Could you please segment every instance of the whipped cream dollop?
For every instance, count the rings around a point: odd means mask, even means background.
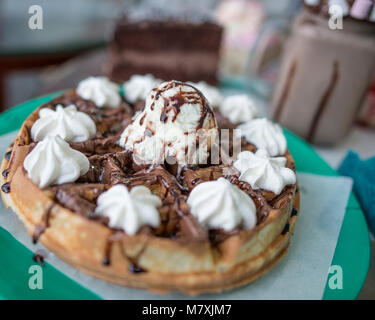
[[[211,142],[214,141],[218,133],[216,120],[204,96],[192,86],[178,81],[169,81],[161,84],[152,90],[147,97],[144,110],[136,114],[132,122],[124,131],[121,136],[119,144],[127,150],[132,151],[137,158],[143,162],[154,163],[163,163],[168,157],[172,157],[180,164],[189,164],[206,163],[211,146]]]
[[[123,84],[124,94],[127,101],[131,103],[134,103],[141,100],[146,100],[147,97],[151,90],[158,86],[163,80],[155,78],[152,74],[147,74],[145,75],[134,75],[130,77],[130,79]]]
[[[252,229],[256,224],[256,207],[252,199],[243,191],[238,187],[232,184],[227,180],[223,178],[219,178],[218,180],[205,182],[201,183],[194,188],[190,194],[187,201],[191,212],[196,218],[201,226],[206,230],[215,229],[224,229],[226,232],[232,230],[241,225],[246,229]]]
[[[26,157],[24,161],[24,167],[30,179],[42,189],[55,184],[61,184],[69,182],[73,182],[89,170],[90,163],[86,156],[82,153],[76,150],[72,149],[68,143],[58,136],[47,136],[41,141],[35,147]]]
[[[57,105],[55,111],[48,108],[44,108],[39,111],[39,118],[33,125],[31,129],[31,134],[34,141],[41,141],[48,135],[59,136],[66,141],[71,142],[78,142],[85,141],[93,137],[96,133],[96,126],[93,120],[86,114],[77,110],[76,105],[71,105],[65,108],[61,105]]]
[[[200,91],[205,96],[209,103],[212,108],[217,107],[222,103],[223,99],[223,97],[219,90],[214,86],[208,84],[204,81],[200,81],[196,83],[192,82],[187,82],[187,83],[192,85]]]
[[[265,118],[260,118],[258,119],[251,120],[238,126],[237,129],[241,129],[236,133],[239,134],[243,137],[250,143],[254,145],[259,149],[266,149],[271,156],[285,155],[287,148],[287,144],[286,139],[284,135],[280,126]]]
[[[84,99],[93,101],[99,108],[105,107],[114,108],[118,107],[121,101],[121,98],[119,92],[119,88],[117,84],[111,81],[106,77],[97,76],[99,77],[90,77],[81,81],[78,85],[76,91],[79,96]]]
[[[241,94],[239,95],[232,95],[224,98],[223,102],[220,105],[219,109],[222,115],[226,117],[234,124],[250,121],[259,116],[259,112],[255,105],[254,101],[246,94]]]
[[[159,226],[160,222],[160,216],[157,208],[161,206],[161,200],[157,196],[152,194],[148,188],[144,186],[134,186],[129,193],[128,189],[123,185],[115,185],[98,197],[95,213],[101,216],[109,217],[109,227],[122,229],[129,235],[134,235],[143,226],[147,225],[155,228]]]
[[[271,191],[277,195],[281,193],[285,186],[296,183],[296,176],[293,170],[286,167],[287,158],[283,157],[270,157],[268,153],[265,149],[260,149],[255,153],[248,151],[244,151],[238,154],[237,160],[232,164],[240,173],[240,180],[249,183],[254,190],[261,189]]]

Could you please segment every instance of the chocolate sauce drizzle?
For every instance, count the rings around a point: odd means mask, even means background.
[[[239,233],[241,229],[241,225],[240,227],[238,227],[233,230],[229,231],[225,231],[221,229],[211,230],[209,232],[209,239],[212,246],[216,246],[230,237],[234,235],[240,234]]]
[[[259,224],[267,218],[269,213],[270,212],[272,208],[265,198],[262,194],[260,190],[255,190],[247,183],[238,179],[238,177],[234,176],[229,176],[227,177],[226,177],[230,182],[236,185],[245,192],[254,200],[257,205],[257,224]]]
[[[4,183],[1,187],[1,190],[5,193],[10,193],[11,189],[10,186],[10,182],[8,182]]]
[[[11,189],[10,184],[10,182],[8,181],[1,186],[1,190],[5,193],[10,193]],[[6,161],[10,161],[10,160],[12,153],[12,149],[5,153],[4,158]],[[2,174],[5,179],[7,179],[9,174],[9,168],[5,168],[7,169],[3,170]],[[10,146],[12,148],[13,146],[13,142]]]
[[[123,235],[124,234],[120,231],[114,231],[107,239],[105,250],[104,257],[102,260],[102,264],[106,266],[109,266],[111,263],[111,256],[112,248],[114,243],[120,240]]]
[[[298,214],[298,210],[295,208],[293,208],[291,214],[292,218],[293,216],[297,216]]]
[[[146,272],[146,270],[140,267],[138,262],[140,257],[143,253],[146,248],[146,244],[143,245],[142,249],[138,252],[136,256],[132,257],[126,254],[123,244],[121,240],[124,235],[124,231],[115,230],[107,239],[104,257],[102,261],[103,265],[107,266],[111,265],[111,258],[113,246],[116,242],[120,246],[121,252],[125,258],[129,263],[128,271],[132,273],[139,273]]]
[[[43,219],[44,220],[42,225],[36,225],[34,231],[32,238],[34,244],[36,244],[39,240],[41,236],[46,230],[50,225],[49,226],[49,221],[53,207],[55,206],[55,203],[52,203],[48,208],[44,214]]]
[[[316,112],[313,118],[313,120],[307,136],[307,140],[311,142],[313,141],[316,132],[320,119],[328,105],[330,97],[331,97],[337,84],[339,77],[339,65],[338,60],[334,61],[333,68],[332,77],[328,86],[326,90],[321,99]]]
[[[167,121],[169,112],[173,110],[173,115],[172,122],[174,122],[180,112],[183,105],[188,103],[193,104],[197,104],[201,106],[201,110],[200,119],[196,128],[196,130],[202,129],[204,120],[209,112],[213,116],[214,116],[213,112],[208,103],[208,102],[201,92],[193,86],[189,84],[178,81],[172,81],[161,88],[154,88],[155,95],[155,99],[150,107],[153,111],[155,101],[161,96],[164,100],[164,104],[161,112],[160,121],[165,122]],[[163,93],[175,87],[179,87],[179,91],[173,96],[169,97],[164,97]],[[187,86],[193,88],[195,92],[186,92],[182,91],[183,86]]]
[[[11,157],[12,151],[11,149],[10,151],[6,152],[4,156],[5,160],[9,161]]]
[[[4,170],[3,170],[2,174],[5,179],[7,179],[9,172],[9,168],[8,168]]]
[[[290,229],[290,225],[289,222],[287,222],[282,232],[282,235],[284,235],[288,233]]]
[[[47,257],[48,253],[44,250],[42,249],[40,249],[36,251],[33,256],[33,260],[42,266],[44,266],[44,261]]]
[[[131,263],[128,268],[129,272],[134,273],[140,273],[145,272],[147,271],[143,269],[136,264],[132,263]]]
[[[289,69],[286,82],[279,102],[276,108],[276,110],[273,117],[275,121],[279,121],[286,101],[288,97],[297,69],[297,59],[295,58],[292,63]]]

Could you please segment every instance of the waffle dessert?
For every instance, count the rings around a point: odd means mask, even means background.
[[[253,115],[240,110],[245,106],[251,109],[245,97],[223,103],[223,108],[213,107],[200,91],[192,85],[175,81],[165,82],[153,88],[145,101],[133,99],[145,106],[134,114],[135,102],[130,104],[119,94],[117,85],[104,78],[90,78],[81,82],[77,89],[69,91],[41,106],[27,118],[5,156],[1,168],[1,193],[4,203],[16,212],[35,242],[39,241],[66,262],[88,274],[116,284],[144,289],[160,293],[178,291],[193,295],[226,290],[252,282],[270,269],[286,254],[299,209],[299,199],[294,162],[279,127],[264,118],[238,123]],[[185,135],[187,126],[209,130],[197,146],[198,136],[184,144],[180,138]],[[230,127],[229,137],[237,137],[242,151],[235,151],[234,139],[225,140],[222,135],[218,137],[219,129]],[[198,147],[190,154],[193,162],[184,162],[181,150],[187,151],[192,145]],[[217,160],[212,161],[215,145],[220,152]],[[159,134],[162,128],[167,129],[167,138]],[[157,140],[156,152],[150,147],[153,140]],[[232,108],[240,109],[237,121]],[[172,129],[176,131],[172,141],[168,140]],[[206,158],[206,164],[196,161],[200,157]],[[206,149],[200,151],[201,141],[205,142]],[[239,137],[237,129],[243,129]]]

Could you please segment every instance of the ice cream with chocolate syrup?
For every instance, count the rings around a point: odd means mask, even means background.
[[[140,163],[154,164],[166,161],[173,162],[183,166],[208,163],[211,147],[218,134],[217,124],[212,110],[203,94],[193,86],[179,81],[169,81],[161,84],[152,90],[147,97],[144,110],[135,115],[132,122],[122,133],[119,144],[127,150],[133,152],[134,159]]]
[[[360,0],[350,1],[342,0],[330,1],[306,0],[304,9],[295,20],[290,37],[285,47],[278,79],[272,99],[272,118],[283,125],[309,141],[315,143],[330,144],[338,141],[346,135],[356,117],[357,112],[365,96],[375,71],[375,9],[374,2],[370,0]],[[341,20],[343,29],[339,29]],[[342,12],[342,16],[334,16]]]

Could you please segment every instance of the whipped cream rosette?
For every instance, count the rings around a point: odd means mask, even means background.
[[[38,143],[34,149],[27,155],[24,161],[24,167],[30,179],[42,189],[55,184],[61,184],[69,182],[73,182],[89,170],[90,163],[86,156],[80,152],[71,148],[67,142],[66,142],[58,136],[47,136],[45,139]]]
[[[48,108],[42,108],[39,112],[39,118],[33,125],[31,129],[31,134],[34,141],[42,141],[47,135],[59,136],[66,141],[71,142],[80,142],[85,141],[93,137],[96,133],[96,126],[93,120],[85,113],[77,111],[76,105],[71,105],[64,108],[62,105],[57,105],[55,111]]]
[[[286,167],[287,158],[283,157],[270,157],[268,153],[265,149],[260,149],[255,153],[248,151],[244,151],[237,155],[237,159],[233,165],[240,173],[239,179],[250,184],[253,189],[262,189],[271,191],[277,195],[281,193],[285,186],[296,183],[296,176],[293,170]]]
[[[78,83],[77,91],[78,95],[84,99],[93,101],[99,108],[105,107],[114,108],[118,107],[121,102],[121,98],[119,92],[119,88],[117,84],[111,81],[105,77],[90,77]]]
[[[245,229],[252,229],[256,224],[256,208],[254,202],[246,193],[236,186],[232,184],[227,180],[223,178],[219,178],[218,180],[201,183],[193,189],[188,198],[187,203],[189,205],[191,212],[202,226],[204,228],[208,230],[213,229],[223,229],[227,231],[233,230],[240,225]]]
[[[131,103],[134,103],[141,100],[146,100],[147,97],[151,90],[158,86],[163,80],[155,78],[152,74],[147,74],[145,75],[134,75],[130,77],[130,79],[123,84],[124,93],[125,99]]]
[[[97,201],[97,207],[94,212],[98,214],[109,218],[109,226],[122,229],[129,235],[134,235],[143,226],[150,226],[155,228],[159,226],[160,222],[160,217],[157,208],[161,206],[161,201],[157,196],[152,194],[148,188],[144,186],[136,186],[129,191],[124,185],[115,185],[107,191],[100,195]]]
[[[223,102],[220,105],[219,109],[222,115],[229,119],[232,124],[237,124],[249,121],[259,116],[259,112],[255,105],[254,101],[246,94],[242,94],[238,95],[232,95],[224,98]]]
[[[238,126],[236,133],[240,135],[246,139],[246,141],[254,145],[259,149],[265,149],[272,156],[284,155],[287,149],[287,143],[284,135],[280,126],[265,118],[260,118],[249,121]]]

